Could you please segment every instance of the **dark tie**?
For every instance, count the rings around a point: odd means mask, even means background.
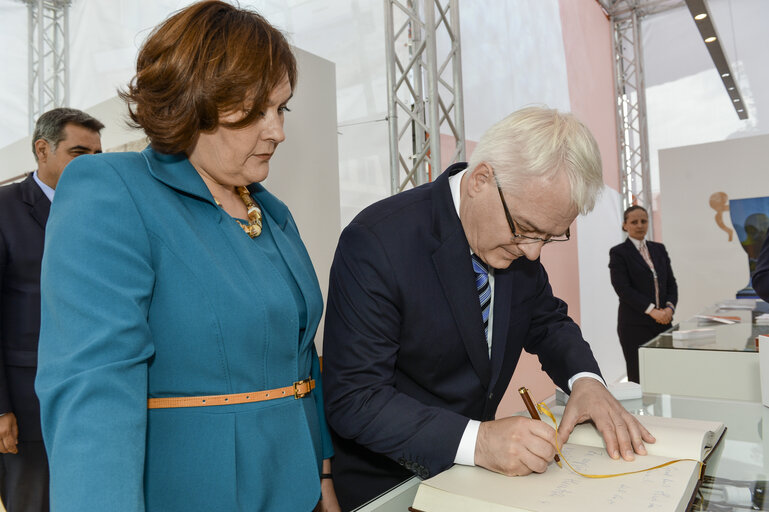
[[[472,259],[473,266],[476,276],[475,280],[476,286],[479,296],[480,307],[481,307],[484,332],[490,354],[490,347],[488,333],[488,328],[491,297],[491,289],[489,283],[488,271],[486,266],[483,262],[477,255],[473,254]]]

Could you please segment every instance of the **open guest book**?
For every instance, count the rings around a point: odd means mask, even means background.
[[[544,474],[535,473],[522,477],[508,477],[477,467],[457,465],[419,484],[412,510],[426,512],[463,512],[467,511],[496,512],[526,511],[537,512],[587,511],[591,512],[612,511],[685,511],[693,497],[701,476],[699,462],[683,461],[665,467],[645,472],[609,478],[589,478],[576,474],[565,463],[562,469],[552,462]],[[577,425],[561,452],[574,468],[585,474],[616,474],[648,468],[676,459],[695,459],[704,462],[725,433],[724,423],[642,415],[636,417],[656,438],[656,444],[645,443],[649,455],[636,457],[635,461],[612,460],[607,453],[600,435],[591,424]]]

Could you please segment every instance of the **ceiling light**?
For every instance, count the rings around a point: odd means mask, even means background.
[[[738,117],[742,120],[748,119],[748,110],[740,92],[740,85],[736,83],[734,74],[725,53],[712,15],[708,7],[708,0],[684,0],[689,12],[694,20],[696,28],[701,37],[712,60],[717,74],[721,80],[727,92]],[[612,0],[612,3],[618,3],[617,0]],[[656,0],[657,4],[664,0]]]

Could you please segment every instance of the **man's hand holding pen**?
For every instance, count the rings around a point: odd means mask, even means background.
[[[480,423],[475,450],[475,464],[509,476],[523,476],[533,472],[542,473],[556,457],[556,432],[550,425],[540,420],[533,403],[526,392],[520,391],[531,415],[538,419],[530,419],[523,416],[516,416]],[[593,378],[580,378],[575,381],[558,432],[558,441],[561,445],[566,443],[576,424],[591,420],[604,439],[608,454],[615,459],[633,460],[636,454],[646,455],[644,442],[654,443],[655,439],[609,392],[603,384]]]
[[[542,473],[554,459],[556,452],[555,442],[556,442],[555,430],[544,422],[530,419],[522,416],[516,416],[490,421],[482,422],[479,428],[475,451],[475,464],[496,472],[511,476],[523,476],[533,472]]]

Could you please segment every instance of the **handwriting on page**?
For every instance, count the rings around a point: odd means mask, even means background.
[[[610,478],[588,478],[578,475],[566,467],[560,468],[553,462],[543,474],[536,473],[521,477],[509,477],[480,468],[458,465],[422,483],[444,492],[435,495],[436,501],[422,509],[429,510],[474,510],[482,507],[470,507],[462,499],[474,500],[481,504],[494,504],[513,511],[561,512],[566,511],[615,512],[619,510],[626,512],[683,512],[692,495],[699,473],[699,462],[683,461],[675,464],[652,470]],[[631,462],[611,459],[603,448],[568,444],[561,449],[563,454],[570,463],[586,474],[613,474],[642,470],[667,462],[672,459],[655,456],[638,456]],[[443,501],[447,495],[461,500]],[[453,506],[461,501],[461,506]]]
[[[594,511],[613,510],[653,510],[666,511],[673,510],[678,506],[692,473],[692,466],[687,464],[670,466],[643,473],[607,479],[593,479],[581,477],[568,470],[551,465],[545,474],[535,474],[525,477],[530,496],[538,496],[536,510],[551,511],[568,510],[572,504],[589,500]],[[650,457],[637,456],[634,462],[612,460],[604,449],[582,446],[567,445],[563,446],[563,453],[575,469],[585,473],[598,474],[606,474],[631,471],[648,467],[652,461]]]

